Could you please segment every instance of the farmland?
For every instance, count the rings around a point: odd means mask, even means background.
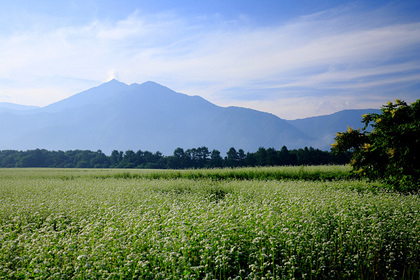
[[[347,175],[350,168],[342,166],[286,167],[194,170],[44,169],[0,169],[0,279],[265,279],[420,279],[420,200],[418,195],[403,195],[378,188],[378,183],[352,179]]]

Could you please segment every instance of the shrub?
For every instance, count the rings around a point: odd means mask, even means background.
[[[349,127],[347,131],[337,133],[332,149],[338,152],[352,150],[354,151],[351,163],[353,170],[363,176],[376,180],[378,179],[383,181],[397,190],[405,192],[420,190],[420,99],[409,105],[405,101],[396,100],[395,103],[390,102],[382,107],[380,114],[367,114],[363,116],[363,122],[365,125],[362,131],[353,129]],[[369,126],[374,129],[370,132],[368,130]]]

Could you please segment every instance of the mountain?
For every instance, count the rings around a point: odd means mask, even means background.
[[[21,105],[5,102],[0,102],[0,113],[3,112],[12,112],[17,113],[17,111],[23,112],[26,111],[35,109],[40,107],[32,106]]]
[[[50,150],[72,150],[76,149],[101,150],[108,154],[113,150],[128,150],[159,151],[166,155],[171,155],[178,146],[185,149],[205,146],[226,153],[230,146],[247,151],[254,152],[260,147],[271,147],[279,149],[284,145],[290,149],[311,146],[317,148],[328,149],[333,139],[333,133],[345,130],[347,124],[360,123],[361,115],[366,111],[344,111],[332,115],[291,121],[284,120],[272,114],[239,107],[220,107],[198,96],[190,96],[175,92],[168,88],[153,82],[128,85],[115,80],[108,82],[42,108],[28,108],[22,113],[21,107],[8,106],[7,110],[0,110],[0,129],[2,133],[0,140],[0,150],[10,149],[23,150],[42,148]]]
[[[177,147],[188,148],[206,146],[210,149],[217,149],[223,153],[231,147],[241,148],[247,151],[256,151],[259,146],[280,148],[284,145],[291,148],[301,147],[315,140],[287,122],[271,114],[249,109],[234,107],[219,107],[198,96],[190,96],[172,91],[168,88],[152,82],[129,85],[113,80],[97,87],[85,91],[45,107],[31,110],[25,114],[20,114],[0,111],[0,128],[3,134],[0,140],[0,149],[14,149],[23,150],[41,148],[52,150],[63,150],[78,149],[101,150],[109,154],[113,149],[122,150],[138,150],[159,151],[167,155],[172,154]]]
[[[294,120],[288,120],[289,123],[306,134],[311,136],[316,139],[311,145],[312,147],[316,147],[320,149],[327,150],[334,141],[335,133],[339,132],[346,131],[348,126],[356,129],[365,127],[361,121],[364,114],[373,113],[380,113],[380,109],[359,109],[357,110],[345,110],[328,115]]]

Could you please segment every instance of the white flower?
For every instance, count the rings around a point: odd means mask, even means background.
[[[86,258],[88,256],[84,255],[79,255],[77,258],[77,260],[81,261],[81,260]]]

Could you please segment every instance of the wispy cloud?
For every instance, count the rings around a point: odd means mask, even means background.
[[[129,83],[154,80],[181,92],[200,95],[219,105],[242,105],[274,113],[282,117],[290,118],[319,113],[329,113],[340,109],[372,106],[377,107],[394,94],[388,89],[418,86],[415,90],[407,91],[405,99],[412,99],[419,93],[420,57],[420,22],[398,21],[392,10],[385,8],[367,13],[353,6],[346,6],[318,13],[304,16],[282,24],[267,26],[250,26],[244,17],[227,22],[216,17],[187,19],[172,13],[147,15],[137,11],[118,21],[107,21],[94,19],[87,24],[55,28],[52,18],[48,28],[32,29],[7,35],[0,35],[0,79],[9,80],[11,85],[0,90],[13,98],[14,103],[45,105],[117,76],[121,81]],[[36,89],[32,95],[38,94],[45,85],[51,88],[32,100],[29,96],[31,87]],[[373,101],[363,101],[362,96],[370,92],[378,97]],[[393,15],[391,20],[387,21],[386,15]],[[61,89],[52,92],[51,87]],[[386,92],[379,91],[386,86]]]

